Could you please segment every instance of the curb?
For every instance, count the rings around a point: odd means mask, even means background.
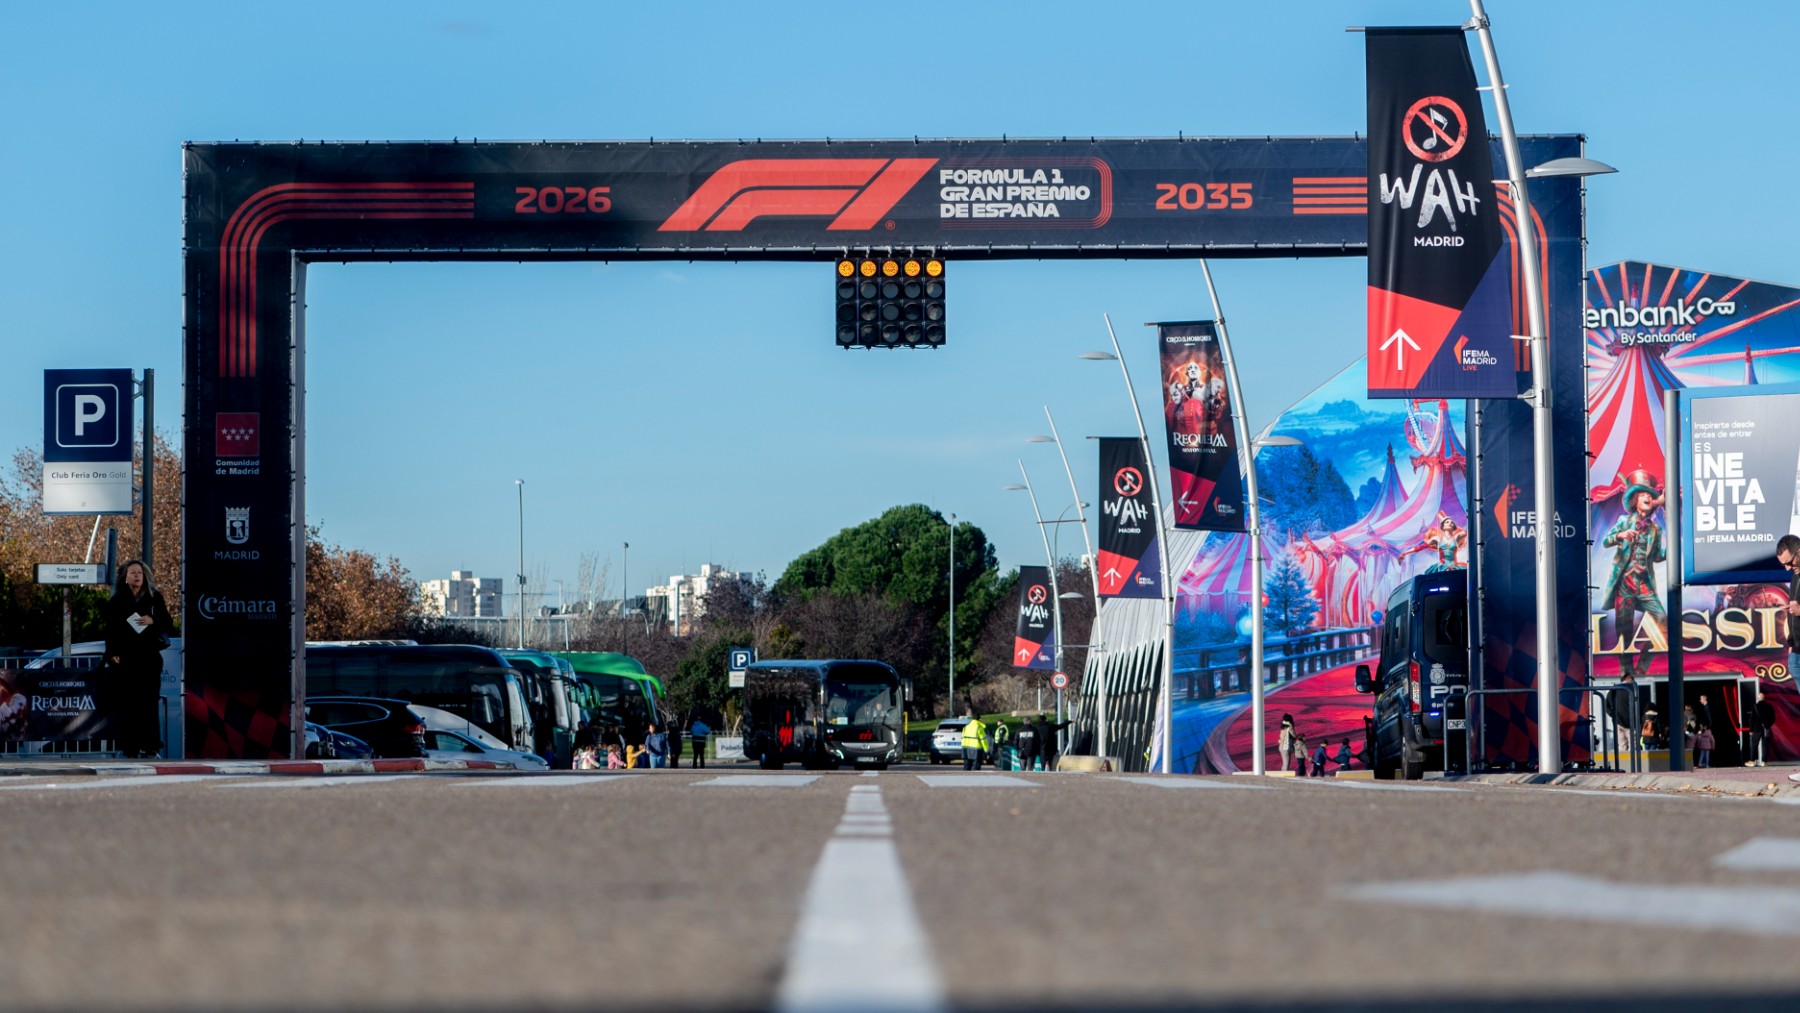
[[[1800,797],[1800,785],[1789,781],[1784,772],[1771,779],[1727,779],[1688,774],[1664,773],[1632,774],[1565,773],[1556,775],[1535,773],[1458,775],[1445,777],[1444,781],[1541,786],[1561,786],[1682,793],[1697,793],[1751,797]]]
[[[441,760],[410,758],[345,760],[200,761],[182,760],[139,762],[116,761],[19,763],[0,765],[0,776],[100,775],[105,776],[145,776],[185,774],[272,775],[339,775],[461,771],[470,770],[517,770],[512,764],[488,760]]]

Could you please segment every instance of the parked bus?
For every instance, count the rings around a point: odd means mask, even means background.
[[[641,746],[650,721],[661,721],[660,710],[664,692],[661,681],[646,672],[641,663],[627,655],[611,652],[549,652],[573,666],[574,678],[571,688],[575,703],[598,731],[610,726],[618,726],[628,744]]]
[[[745,755],[757,758],[764,769],[778,769],[789,761],[811,768],[831,768],[845,763],[882,769],[902,759],[905,740],[905,704],[910,695],[910,685],[885,663],[866,660],[771,660],[752,663],[746,671],[744,688],[745,728]]]
[[[535,738],[535,752],[550,761],[553,768],[568,769],[571,765],[574,736],[579,724],[579,712],[573,701],[570,687],[576,675],[570,662],[542,651],[519,649],[498,651],[521,676],[528,707],[532,715]]]
[[[306,696],[358,696],[397,699],[438,708],[465,719],[500,739],[510,749],[535,751],[535,733],[522,677],[496,652],[488,648],[464,645],[320,644],[305,647]]]

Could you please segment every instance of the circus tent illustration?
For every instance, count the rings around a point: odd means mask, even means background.
[[[1377,499],[1361,518],[1340,530],[1319,535],[1297,534],[1283,547],[1264,537],[1265,557],[1272,562],[1284,555],[1297,561],[1321,608],[1316,623],[1323,628],[1370,625],[1372,613],[1401,581],[1421,572],[1434,561],[1423,538],[1446,517],[1465,529],[1469,523],[1464,497],[1467,458],[1445,401],[1415,403],[1405,417],[1405,435],[1412,452],[1409,459],[1417,480],[1410,492],[1401,479],[1391,444]],[[1249,602],[1252,591],[1247,534],[1209,538],[1177,586],[1182,596],[1199,596],[1206,610],[1234,615]]]

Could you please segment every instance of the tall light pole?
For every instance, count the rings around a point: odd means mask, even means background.
[[[1202,259],[1201,266],[1213,310],[1219,344],[1224,362],[1239,458],[1238,464],[1245,481],[1246,514],[1252,575],[1251,613],[1252,629],[1251,661],[1253,774],[1266,774],[1266,711],[1264,665],[1265,619],[1263,602],[1265,577],[1260,518],[1260,497],[1253,450],[1257,446],[1292,446],[1302,442],[1291,437],[1270,436],[1252,440],[1245,418],[1245,404],[1223,314],[1207,261]]]
[[[1097,653],[1104,655],[1104,639],[1101,633],[1102,607],[1096,557],[1087,527],[1079,489],[1048,405],[1043,407],[1052,433],[1049,437],[1031,436],[1026,442],[1040,443],[1049,442],[1055,445],[1065,469],[1083,536],[1087,562],[1092,584],[1094,603],[1094,613],[1089,636],[1089,659]],[[1103,656],[1096,689],[1097,756],[1108,756],[1108,695]]]
[[[1527,171],[1523,167],[1507,94],[1482,0],[1470,0],[1472,19],[1466,27],[1475,29],[1481,43],[1507,164],[1508,180],[1519,222],[1517,233],[1527,309],[1528,335],[1532,366],[1532,389],[1524,396],[1531,406],[1533,429],[1534,534],[1537,596],[1536,625],[1539,772],[1558,773],[1561,769],[1560,715],[1559,710],[1560,675],[1556,599],[1555,513],[1552,426],[1552,379],[1543,280],[1526,181],[1527,177],[1596,175],[1617,170],[1587,159],[1558,159]]]
[[[948,686],[949,704],[953,717],[956,712],[956,703],[954,693],[955,682],[954,661],[954,578],[955,572],[954,539],[955,514],[951,512],[948,516],[947,529],[949,545],[948,568],[948,664]]]
[[[526,615],[525,591],[526,581],[524,551],[523,483],[523,479],[516,479],[515,482],[518,492],[519,567],[517,575],[520,601],[519,606],[517,645],[519,649],[524,649],[524,627]]]
[[[1026,469],[1022,461],[1018,461],[1024,484],[1007,484],[1003,488],[1008,491],[1027,491],[1045,551],[1048,565],[1048,576],[1053,603],[1053,658],[1054,672],[1064,671],[1064,655],[1065,647],[1060,603],[1063,597],[1058,586],[1057,572],[1059,560],[1051,545],[1046,525],[1059,525],[1066,523],[1065,518],[1070,508],[1066,507],[1056,520],[1044,521]],[[1059,689],[1055,691],[1057,722],[1063,719],[1063,691]],[[1073,507],[1078,510],[1082,505],[1078,499]],[[1071,596],[1079,599],[1079,593]],[[1041,695],[1037,700],[1041,706]]]
[[[629,588],[628,569],[628,558],[629,542],[622,542],[622,593],[620,609],[620,616],[622,624],[622,646],[621,653],[628,655],[628,649],[630,622],[628,615]]]
[[[1137,424],[1152,502],[1161,571],[1161,588],[1165,614],[1165,627],[1162,663],[1162,686],[1158,711],[1161,727],[1160,746],[1164,773],[1172,772],[1172,663],[1174,616],[1173,576],[1170,565],[1167,531],[1164,522],[1155,464],[1150,449],[1141,411],[1118,340],[1108,314],[1104,318],[1114,352],[1084,352],[1079,358],[1098,361],[1114,360],[1119,363]]]

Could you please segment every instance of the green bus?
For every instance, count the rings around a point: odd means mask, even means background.
[[[535,737],[535,752],[549,760],[554,768],[567,769],[571,766],[574,736],[579,724],[579,716],[573,696],[574,670],[570,661],[542,651],[523,649],[502,649],[498,652],[521,675],[523,692],[532,715]]]
[[[569,662],[574,672],[570,688],[575,704],[598,731],[609,725],[619,726],[628,745],[641,745],[651,722],[661,722],[660,707],[665,692],[661,680],[647,672],[636,658],[614,652],[547,652]]]

